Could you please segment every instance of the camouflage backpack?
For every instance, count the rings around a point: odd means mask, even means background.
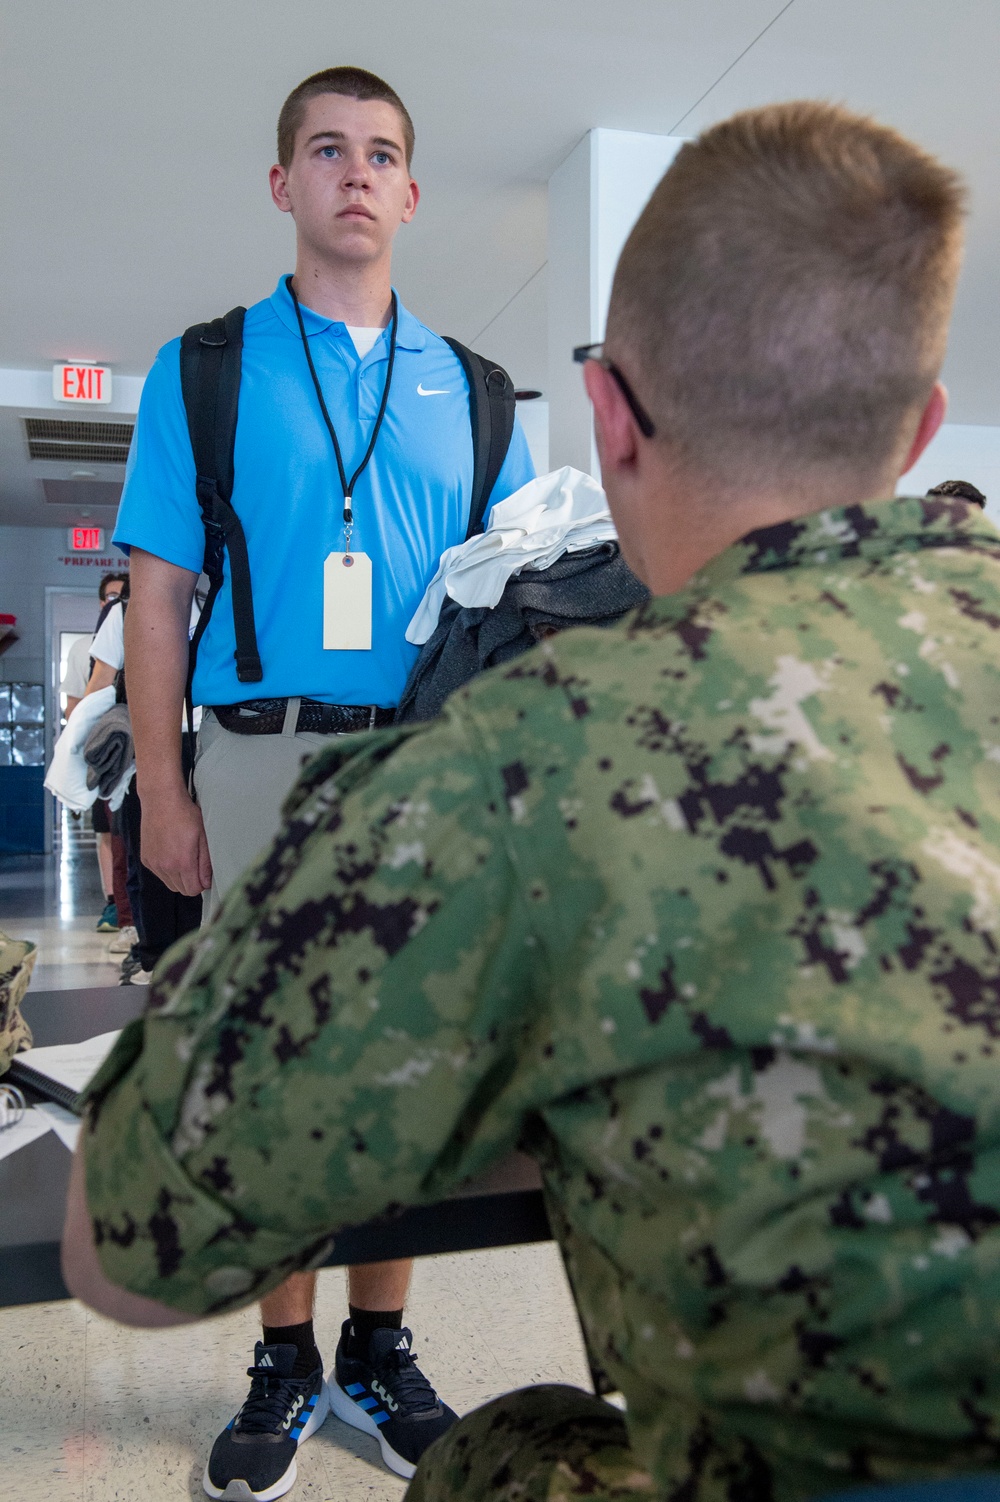
[[[6,1072],[15,1054],[30,1047],[32,1042],[31,1031],[21,1014],[20,1005],[27,990],[37,952],[34,944],[27,941],[12,940],[0,931],[0,1075]]]

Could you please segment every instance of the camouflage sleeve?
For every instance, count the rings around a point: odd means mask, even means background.
[[[352,756],[334,748],[313,759],[286,807],[286,825],[265,857],[230,895],[215,923],[172,949],[158,973],[146,1017],[130,1027],[90,1088],[87,1191],[102,1267],[112,1282],[192,1313],[207,1314],[247,1302],[280,1283],[290,1271],[324,1261],[332,1230],[365,1221],[400,1203],[430,1202],[513,1146],[521,1117],[509,1090],[543,961],[530,926],[508,838],[506,805],[472,728],[453,713],[430,725],[375,734]]]

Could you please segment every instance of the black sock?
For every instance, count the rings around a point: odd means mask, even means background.
[[[366,1311],[349,1304],[351,1328],[348,1344],[348,1354],[353,1357],[366,1358],[371,1337],[374,1329],[383,1328],[398,1330],[402,1328],[403,1310],[389,1311]]]
[[[321,1364],[322,1359],[315,1343],[312,1319],[302,1323],[283,1327],[263,1327],[262,1341],[265,1345],[280,1344],[291,1344],[296,1346],[298,1352],[293,1369],[293,1375],[300,1378],[308,1376]]]

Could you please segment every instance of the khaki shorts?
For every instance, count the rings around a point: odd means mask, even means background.
[[[264,852],[281,826],[281,807],[306,761],[335,736],[309,732],[297,733],[293,730],[301,701],[294,697],[289,702],[282,734],[241,736],[223,728],[210,708],[205,710],[198,736],[194,780],[213,869],[213,887],[205,896],[205,921],[209,920],[238,878]]]

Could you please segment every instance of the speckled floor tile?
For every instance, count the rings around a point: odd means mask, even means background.
[[[245,1397],[248,1385],[245,1369],[252,1363],[254,1342],[260,1335],[255,1311],[247,1310],[202,1325],[177,1327],[153,1334],[135,1331],[88,1314],[87,1335],[87,1396],[88,1406],[110,1406],[130,1401],[172,1412],[202,1403],[227,1422]]]
[[[0,1309],[0,1462],[0,1477],[18,1476],[17,1502],[80,1502],[83,1494],[83,1456],[86,1320],[85,1310],[75,1302]]]

